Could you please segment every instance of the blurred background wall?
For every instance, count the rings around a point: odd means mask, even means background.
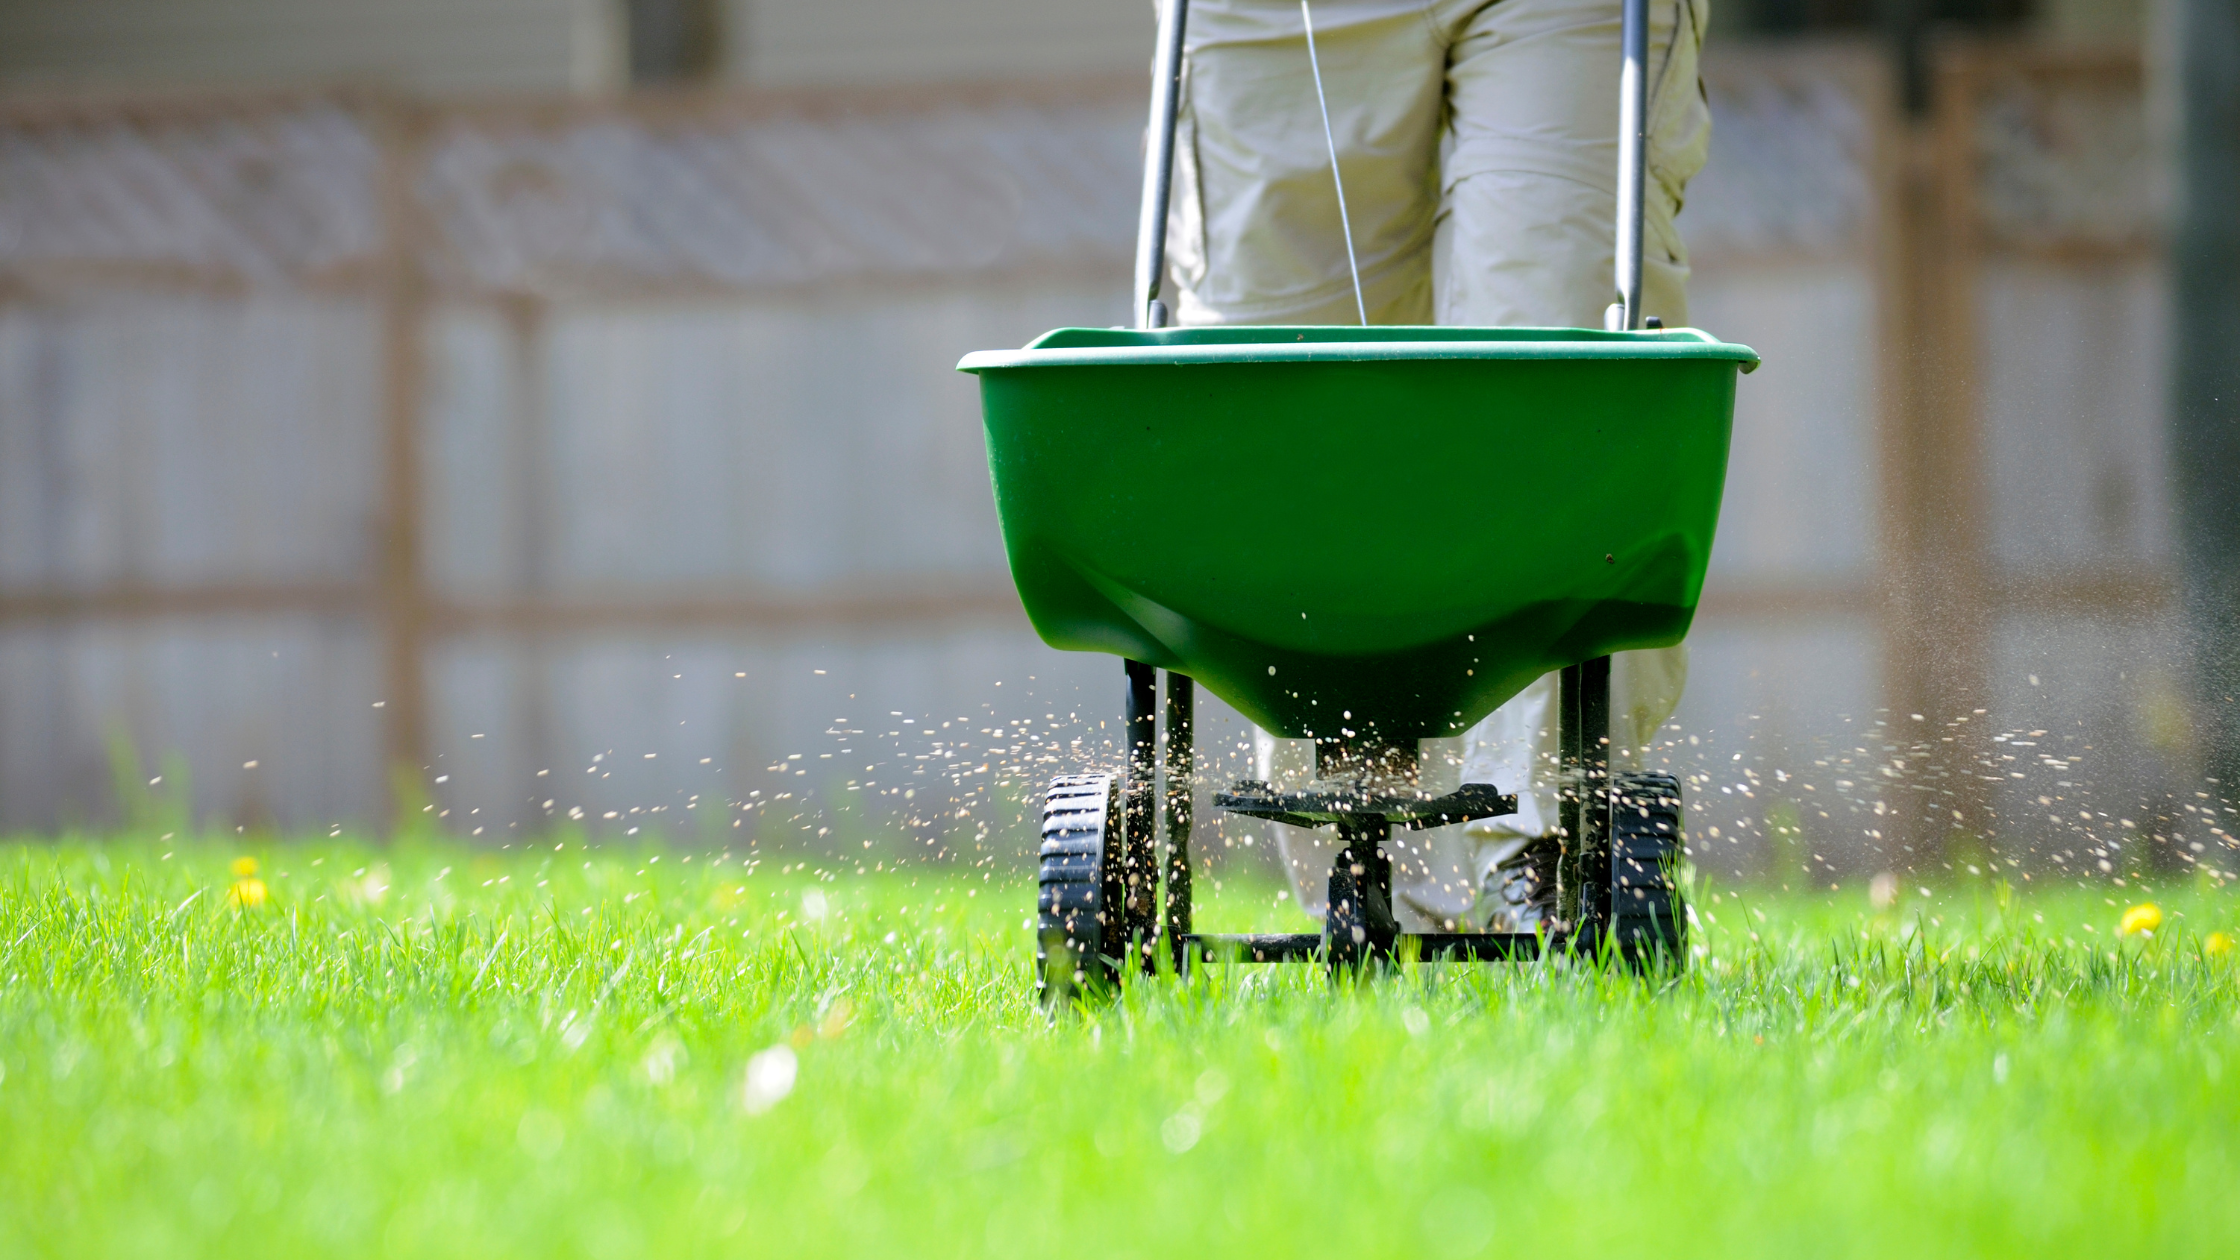
[[[0,73],[15,82],[234,87],[314,86],[350,82],[445,94],[613,90],[693,81],[775,87],[864,86],[1139,72],[1147,62],[1151,7],[1126,0],[663,0],[80,0],[65,4],[14,1],[0,8]]]
[[[0,828],[48,828],[149,814],[245,826],[378,825],[401,809],[492,840],[567,818],[599,830],[818,836],[871,816],[939,849],[1005,826],[1044,771],[1109,755],[1118,664],[1041,648],[1011,594],[986,485],[973,383],[949,370],[961,352],[1124,317],[1151,10],[1115,0],[296,0],[9,0],[0,25]],[[2166,864],[2204,832],[2174,598],[2154,11],[2126,0],[1732,0],[1717,11],[1705,73],[1717,138],[1680,222],[1695,254],[1694,321],[1766,356],[1742,388],[1723,525],[1669,759],[1693,778],[1696,840],[1714,868],[1810,882],[1997,852],[2040,866],[2155,832]],[[1233,774],[1244,728],[1209,701],[1213,779]]]

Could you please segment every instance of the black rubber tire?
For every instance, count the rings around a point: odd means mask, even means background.
[[[1681,787],[1675,776],[1657,771],[1617,774],[1612,778],[1610,924],[1612,940],[1628,963],[1638,967],[1654,964],[1678,970],[1686,966],[1687,912],[1677,870],[1685,855]]]
[[[1053,782],[1045,798],[1039,855],[1035,989],[1040,1003],[1055,1010],[1078,997],[1102,996],[1116,989],[1121,958],[1126,951],[1124,916],[1126,894],[1120,851],[1125,842],[1118,780],[1112,775],[1063,776]]]

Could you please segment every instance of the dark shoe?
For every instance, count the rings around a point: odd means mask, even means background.
[[[1482,886],[1479,902],[1485,913],[1485,930],[1494,933],[1527,933],[1554,929],[1558,916],[1557,864],[1561,848],[1555,837],[1543,837],[1532,842],[1488,873]]]

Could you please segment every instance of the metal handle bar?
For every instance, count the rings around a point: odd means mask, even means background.
[[[1615,274],[1617,301],[1605,323],[1615,323],[1615,330],[1634,330],[1643,327],[1642,297],[1645,167],[1648,82],[1646,71],[1649,20],[1647,0],[1623,0],[1621,39],[1622,55]]]
[[[1166,0],[1160,15],[1136,259],[1135,316],[1138,328],[1158,328],[1167,324],[1167,309],[1159,299],[1165,271],[1164,247],[1172,187],[1172,175],[1188,0]]]

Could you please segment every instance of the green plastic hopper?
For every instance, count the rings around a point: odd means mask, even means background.
[[[1690,329],[1637,332],[1459,327],[1253,327],[1140,331],[1060,328],[1021,350],[974,352],[958,366],[979,376],[993,488],[1013,576],[1032,625],[1052,647],[1119,654],[1191,676],[1253,721],[1281,736],[1399,744],[1461,732],[1545,672],[1620,650],[1674,645],[1687,634],[1702,588],[1722,497],[1737,373],[1756,368],[1755,352]]]

